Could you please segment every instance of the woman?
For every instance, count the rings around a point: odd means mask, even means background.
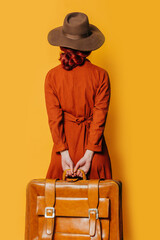
[[[103,133],[109,106],[110,96],[110,83],[108,74],[106,70],[93,64],[86,57],[94,50],[99,48],[104,43],[105,38],[101,31],[95,26],[90,24],[86,14],[79,12],[73,12],[66,15],[63,25],[51,30],[48,35],[48,40],[51,45],[59,46],[62,51],[60,57],[61,64],[49,70],[45,79],[45,99],[49,125],[54,144],[52,151],[51,161],[45,178],[57,178],[62,179],[62,174],[65,169],[71,169],[66,172],[66,176],[74,177],[77,176],[82,177],[81,169],[85,172],[87,179],[95,179],[99,178],[108,179],[112,178],[111,162]]]

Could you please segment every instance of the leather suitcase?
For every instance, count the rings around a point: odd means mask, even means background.
[[[33,179],[27,184],[26,191],[26,201],[25,224],[25,240],[71,240],[123,240],[122,225],[122,184],[120,181],[105,179],[93,179],[87,180],[83,171],[83,179],[78,177],[76,178],[65,178],[65,170],[63,173],[63,180],[55,179]]]

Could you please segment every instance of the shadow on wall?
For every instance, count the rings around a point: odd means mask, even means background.
[[[120,180],[122,183],[122,207],[123,227],[123,239],[132,239],[131,227],[130,218],[129,204],[128,200],[129,198],[127,188],[128,190],[129,186],[125,180],[125,174],[123,166],[123,161],[124,163],[123,157],[118,151],[117,149],[119,149],[117,145],[118,144],[117,133],[118,119],[118,115],[119,109],[117,112],[117,108],[118,104],[114,101],[116,101],[116,99],[113,100],[112,94],[112,92],[111,91],[111,96],[109,110],[106,122],[106,125],[104,133],[105,138],[108,149],[109,155],[110,155],[112,170],[112,178],[115,180]],[[121,79],[116,79],[116,74],[112,73],[108,71],[110,79],[111,84],[111,88],[114,81],[115,83]],[[102,61],[100,66],[104,65]],[[107,58],[107,56],[104,60],[105,63]],[[110,68],[113,69],[117,69],[114,67]],[[105,69],[108,70],[106,65]],[[111,64],[112,63],[107,64],[110,66]],[[114,103],[115,104],[112,104],[112,100]],[[113,91],[113,88],[110,90]],[[112,105],[112,109],[111,108]]]

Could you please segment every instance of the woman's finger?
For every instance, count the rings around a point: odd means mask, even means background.
[[[83,177],[83,173],[79,170],[80,173],[79,174],[80,177]]]
[[[69,172],[69,176],[73,175],[72,174],[70,169]]]
[[[77,172],[77,176],[80,176],[80,170],[78,168]]]
[[[77,163],[74,169],[74,172],[76,172],[79,166],[79,163]]]
[[[86,167],[82,167],[81,170],[83,170],[83,171],[86,175],[87,173]],[[83,173],[82,176],[83,178]]]
[[[73,174],[73,162],[71,162],[70,167],[71,171],[70,169],[71,174]]]

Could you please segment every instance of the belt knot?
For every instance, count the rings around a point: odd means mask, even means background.
[[[90,123],[93,118],[93,115],[90,115],[88,118],[83,116],[81,117],[76,117],[72,114],[67,112],[64,112],[64,121],[71,121],[77,123],[78,125],[83,122],[84,122],[87,127],[88,127]]]

